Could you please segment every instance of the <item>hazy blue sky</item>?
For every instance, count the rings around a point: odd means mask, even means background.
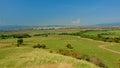
[[[89,25],[96,24],[107,23],[116,22],[120,22],[120,0],[0,0],[0,25]]]

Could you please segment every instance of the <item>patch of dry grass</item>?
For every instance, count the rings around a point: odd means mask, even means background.
[[[31,48],[31,49],[26,47],[25,49],[25,47],[13,48],[11,46],[11,50],[10,48],[8,49],[14,52],[13,54],[8,54],[10,55],[6,57],[2,59],[1,58],[0,67],[1,68],[100,68],[98,67],[97,66],[93,64],[82,60],[78,60],[74,58],[70,57],[57,54],[51,53],[48,52],[41,49],[35,49]],[[26,50],[28,51],[25,51]]]
[[[6,44],[0,44],[0,48],[12,47],[10,46],[12,45]]]
[[[65,62],[60,62],[62,63],[50,64],[38,65],[27,67],[25,68],[73,68],[72,65]]]

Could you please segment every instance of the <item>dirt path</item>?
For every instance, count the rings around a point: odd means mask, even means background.
[[[117,51],[110,49],[104,47],[109,45],[100,45],[99,48],[100,48],[113,53],[120,54],[120,52],[118,51]]]

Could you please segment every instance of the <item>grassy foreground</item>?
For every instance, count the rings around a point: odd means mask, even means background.
[[[2,49],[0,51],[0,68],[67,68],[65,67],[72,68],[99,68],[93,64],[87,62],[82,60],[78,60],[71,57],[65,56],[64,56],[57,54],[50,53],[44,50],[40,49],[35,49],[28,47],[12,47],[8,48]]]

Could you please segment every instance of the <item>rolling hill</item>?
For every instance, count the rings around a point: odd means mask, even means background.
[[[78,60],[74,58],[70,57],[57,54],[47,52],[47,51],[40,49],[36,49],[25,47],[18,47],[20,48],[15,47],[13,48],[9,48],[1,49],[0,52],[0,56],[1,54],[0,58],[1,62],[0,63],[0,68],[67,68],[65,67],[70,68],[100,68],[98,67],[97,66],[93,64],[82,60]]]

